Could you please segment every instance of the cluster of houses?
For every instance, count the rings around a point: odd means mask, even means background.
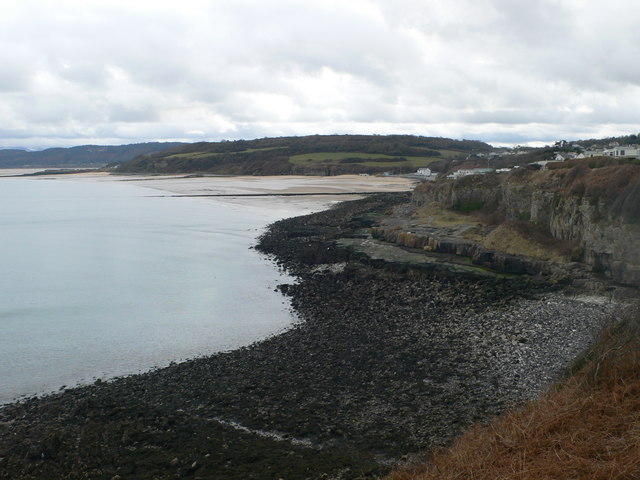
[[[531,163],[537,165],[543,169],[547,169],[547,163],[563,162],[567,160],[576,158],[580,159],[585,158],[603,156],[608,156],[618,158],[640,158],[640,145],[619,145],[616,141],[605,147],[601,147],[594,145],[585,150],[582,146],[575,144],[570,146],[575,150],[571,151],[556,152],[552,158],[545,160]],[[484,168],[460,169],[447,176],[447,178],[458,178],[471,175],[479,175],[489,173],[501,173],[508,172],[515,168],[520,168],[517,166],[509,168],[498,168],[500,169]],[[419,168],[415,174],[425,180],[434,180],[438,177],[437,173],[428,168]],[[488,163],[492,157],[501,157],[507,155],[516,155],[526,153],[524,152],[515,151],[513,152],[502,152],[498,153],[494,152],[488,154],[480,153],[475,154],[476,157],[487,157]],[[555,143],[562,147],[569,146],[563,141]]]
[[[533,163],[539,165],[545,170],[547,163],[559,162],[563,162],[570,159],[580,159],[594,157],[606,156],[618,158],[640,158],[640,145],[619,145],[616,141],[607,147],[600,147],[593,145],[588,149],[584,150],[578,145],[572,145],[576,151],[571,152],[556,152],[552,159],[536,162]]]
[[[511,168],[501,168],[497,169],[487,168],[460,169],[447,176],[447,178],[453,178],[453,179],[471,175],[477,175],[491,173],[501,173],[510,171],[514,168],[519,168],[518,166]],[[429,168],[419,168],[414,175],[421,177],[424,180],[429,180],[433,181],[437,179],[439,173],[431,171]]]
[[[623,158],[640,158],[640,145],[614,145],[609,148],[587,150],[582,153],[583,157],[576,157],[581,158],[599,156],[607,156]]]

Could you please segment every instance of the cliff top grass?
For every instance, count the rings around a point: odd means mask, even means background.
[[[524,169],[520,169],[505,177],[505,181],[540,187],[566,195],[581,196],[594,205],[600,205],[606,217],[617,218],[633,223],[640,223],[640,164],[634,160],[622,160],[613,158],[602,157],[591,159],[580,159],[551,165],[550,170],[539,172]]]
[[[442,227],[451,227],[465,225],[475,225],[482,222],[475,218],[446,208],[441,204],[437,202],[432,202],[424,206],[417,208],[410,218],[420,224],[424,224]]]
[[[523,222],[505,222],[496,228],[479,242],[488,249],[495,250],[514,255],[521,255],[546,261],[561,263],[565,263],[570,261],[570,255],[574,245],[570,242],[562,242],[551,238],[540,232],[536,235],[529,231],[536,226],[531,226],[531,228]]]
[[[489,249],[515,255],[521,255],[541,260],[559,263],[565,263],[571,260],[571,254],[574,247],[573,242],[559,241],[546,234],[541,227],[521,221],[510,221],[504,222],[492,228],[488,228],[490,224],[481,213],[462,213],[458,211],[446,208],[438,202],[432,202],[415,210],[411,217],[414,224],[458,229],[460,235],[465,239],[474,241]]]
[[[583,358],[582,367],[570,379],[541,398],[514,410],[485,426],[478,425],[469,431],[448,449],[436,452],[426,463],[399,470],[388,476],[386,480],[444,480],[463,479],[486,480],[507,479],[530,480],[563,479],[625,479],[640,478],[640,311],[637,306],[627,311],[619,323],[604,332],[594,348]]]

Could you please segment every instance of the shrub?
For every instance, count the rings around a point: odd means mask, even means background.
[[[584,248],[581,246],[575,246],[571,251],[570,255],[569,256],[570,261],[575,262],[581,262],[584,256]]]
[[[631,180],[627,186],[618,196],[613,203],[612,208],[614,212],[635,223],[640,223],[640,176],[637,176],[635,179]]]
[[[454,205],[454,210],[459,211],[463,213],[469,213],[475,211],[481,210],[484,206],[484,202],[477,200],[471,200],[459,202]]]
[[[583,179],[588,173],[588,168],[581,164],[573,167],[569,171],[563,178],[564,182],[564,186],[571,190],[579,180]]]

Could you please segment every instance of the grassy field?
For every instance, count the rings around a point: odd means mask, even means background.
[[[453,210],[447,209],[441,204],[436,202],[432,202],[419,208],[413,213],[412,218],[421,224],[442,227],[450,227],[454,226],[478,224],[480,222],[474,217],[457,212]]]
[[[165,158],[170,159],[176,159],[197,158],[203,158],[221,155],[221,153],[203,152],[190,152],[186,153],[171,155]]]
[[[288,148],[283,146],[282,146],[280,147],[274,147],[256,148],[252,148],[244,150],[238,153],[250,153],[260,151],[268,151],[281,149]]]
[[[238,153],[251,153],[261,151],[268,151],[286,148],[287,147],[269,147],[265,148],[256,148],[246,149],[241,151],[235,152],[208,152],[204,151],[198,152],[189,152],[171,155],[165,158],[170,159],[179,159],[194,158],[196,159],[210,157],[224,155],[232,155]]]
[[[459,155],[459,152],[447,150],[440,150],[441,156],[408,156],[404,157],[379,154],[352,152],[318,152],[296,155],[289,158],[289,162],[297,165],[332,164],[339,164],[342,160],[352,158],[358,158],[362,160],[356,164],[371,167],[401,167],[406,166],[418,168],[427,166],[431,163],[438,160],[449,158],[453,156]],[[405,158],[405,161],[396,161],[400,158]]]

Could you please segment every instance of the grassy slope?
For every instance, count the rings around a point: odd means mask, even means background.
[[[426,157],[416,156],[408,156],[404,157],[358,152],[315,152],[290,156],[287,161],[295,165],[338,165],[342,160],[349,159],[358,159],[359,161],[353,163],[360,165],[372,167],[412,167],[416,168],[428,166],[432,162],[459,154],[459,152],[442,150],[442,157],[438,157],[430,156]],[[212,158],[224,154],[219,152],[186,152],[167,156],[166,159],[195,159]],[[236,154],[243,154],[261,151],[268,151],[277,149],[278,147],[273,148],[257,149],[248,149],[238,152],[233,152]]]
[[[413,220],[419,224],[441,227],[468,227],[463,233],[464,238],[477,242],[489,249],[514,255],[522,255],[541,260],[563,263],[570,261],[567,245],[572,246],[571,242],[562,242],[551,238],[538,231],[530,231],[536,226],[529,226],[522,222],[505,222],[494,228],[488,234],[486,228],[488,224],[483,219],[481,215],[465,214],[446,208],[439,203],[435,202],[417,209],[413,216]]]
[[[459,152],[448,150],[439,150],[441,156],[396,156],[358,152],[314,152],[296,155],[289,157],[289,162],[298,165],[331,164],[335,165],[346,159],[359,159],[358,164],[371,167],[409,167],[416,168],[428,166],[432,162],[461,154]]]
[[[514,255],[523,255],[541,260],[562,263],[568,262],[570,259],[566,252],[566,248],[562,248],[568,242],[560,242],[549,237],[546,242],[540,236],[529,235],[514,222],[505,222],[497,227],[487,236],[481,240],[482,245],[490,249],[499,251]]]
[[[378,136],[352,135],[315,135],[304,137],[286,137],[211,143],[204,142],[192,144],[151,155],[141,156],[117,166],[117,171],[124,173],[152,173],[205,172],[223,174],[309,174],[374,173],[393,169],[395,173],[408,173],[439,160],[444,161],[454,158],[464,158],[472,151],[487,151],[492,148],[483,142],[403,135]]]
[[[176,147],[184,144],[175,142],[151,142],[137,144],[113,146],[86,145],[67,148],[51,148],[40,151],[26,151],[6,149],[0,149],[0,168],[35,167],[100,167],[110,163],[127,161],[137,156],[148,154]]]
[[[486,426],[477,426],[462,437],[449,449],[434,453],[429,462],[392,473],[386,480],[444,480],[463,479],[486,480],[507,479],[530,480],[561,479],[640,479],[640,310],[637,306],[628,310],[621,322],[604,333],[594,348],[582,361],[582,368],[563,385],[539,399],[509,413]]]

